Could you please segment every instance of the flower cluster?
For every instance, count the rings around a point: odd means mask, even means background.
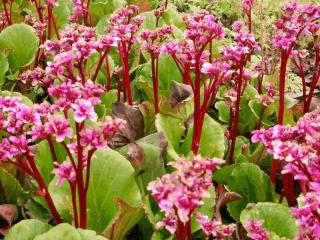
[[[265,107],[269,106],[271,104],[275,101],[275,96],[276,98],[277,91],[275,87],[272,83],[267,82],[265,85],[265,88],[266,92],[264,94],[260,95],[259,94],[258,102],[262,104]]]
[[[163,26],[165,27],[158,28],[154,30],[150,31],[151,30],[143,30],[140,35],[141,40],[142,38],[143,44],[143,48],[148,52],[155,58],[157,58],[160,54],[161,47],[163,44],[166,38],[172,33],[173,29],[171,26]]]
[[[319,208],[320,200],[319,196],[320,190],[320,146],[319,142],[320,128],[320,112],[318,111],[306,115],[300,119],[295,127],[285,126],[278,125],[267,130],[263,129],[254,131],[253,134],[252,141],[255,142],[261,141],[266,147],[269,153],[273,155],[275,159],[278,159],[284,163],[282,174],[291,173],[295,179],[302,181],[302,184],[307,184],[304,191],[306,195],[302,197],[302,202],[305,204],[301,208],[293,209],[293,215],[298,219],[298,223],[300,227],[300,231],[302,236],[309,234],[310,239],[315,239],[311,236],[315,236],[319,237],[319,232],[320,218]],[[300,239],[307,239],[303,237]]]
[[[228,225],[224,225],[220,222],[216,220],[211,220],[206,216],[203,215],[199,213],[197,213],[196,216],[196,218],[202,230],[205,234],[207,236],[211,236],[216,238],[217,239],[227,239],[232,236],[232,235],[235,230],[235,225],[232,224]]]
[[[243,7],[242,10],[245,14],[249,14],[249,13],[253,7],[255,2],[255,0],[242,0]]]
[[[177,170],[173,173],[164,175],[162,178],[150,183],[148,186],[148,190],[150,190],[152,195],[158,203],[160,208],[165,214],[165,218],[156,225],[159,227],[164,227],[172,233],[176,232],[178,226],[178,222],[186,223],[190,221],[192,215],[196,209],[200,207],[203,203],[202,199],[209,196],[209,189],[212,185],[212,173],[223,161],[219,159],[206,159],[199,156],[196,156],[193,161],[188,161],[187,159],[181,158],[171,164]]]
[[[282,18],[275,22],[276,34],[273,40],[274,46],[284,51],[290,52],[296,43],[298,39],[301,35],[310,33],[312,34],[316,34],[317,30],[315,29],[319,29],[319,23],[316,22],[320,19],[320,6],[317,4],[311,4],[305,5],[301,4],[294,0],[283,4],[283,13]]]
[[[74,76],[73,65],[81,66],[85,60],[86,60],[94,53],[99,49],[100,44],[96,41],[95,34],[95,29],[81,25],[76,24],[72,24],[63,29],[60,35],[60,39],[52,41],[50,40],[46,41],[43,45],[45,52],[45,56],[52,56],[52,61],[49,61],[45,72],[58,76],[65,76],[77,82],[77,78]]]
[[[129,7],[119,9],[114,13],[111,16],[109,21],[110,27],[108,28],[108,32],[113,36],[119,39],[119,42],[121,42],[121,45],[127,45],[130,49],[133,44],[136,40],[136,38],[135,34],[138,32],[139,28],[143,22],[144,18],[137,16],[139,9],[138,7],[134,5],[127,6]],[[125,48],[125,46],[121,46],[121,48]]]
[[[300,208],[292,208],[292,215],[297,219],[297,223],[299,227],[300,231],[299,232],[299,236],[294,239],[298,240],[309,239],[319,239],[320,237],[320,196],[319,192],[309,192],[304,196],[300,198],[301,200],[301,204]]]
[[[181,63],[189,66],[193,66],[197,62],[204,63],[206,58],[209,56],[209,52],[205,51],[205,47],[211,42],[215,39],[222,39],[225,35],[222,24],[218,22],[217,18],[205,11],[201,11],[192,16],[183,18],[187,27],[184,32],[184,36],[187,41],[180,42],[172,41],[168,42],[162,49],[163,52],[173,55],[174,60],[178,57]]]
[[[222,52],[225,58],[229,60],[238,62],[242,61],[246,62],[253,52],[254,51],[260,51],[260,47],[256,41],[254,35],[244,28],[244,23],[241,21],[237,21],[232,25],[233,33],[233,37],[236,43],[236,45],[232,45],[228,46],[222,50]]]
[[[268,240],[269,238],[269,234],[263,227],[263,221],[253,220],[251,219],[247,222],[246,227],[248,231],[250,239],[259,240]]]
[[[70,21],[76,21],[80,19],[85,16],[86,9],[84,5],[83,1],[79,0],[72,0],[73,4],[73,6],[72,13],[70,17]]]

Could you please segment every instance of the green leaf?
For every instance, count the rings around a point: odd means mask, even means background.
[[[54,8],[53,10],[54,16],[56,20],[58,28],[60,29],[62,28],[69,23],[69,18],[71,14],[72,4],[73,3],[69,0],[59,0],[59,5],[55,7]]]
[[[199,154],[206,157],[212,157],[223,158],[225,149],[224,138],[224,132],[222,127],[208,115],[206,113],[204,120],[201,137],[199,150]],[[191,125],[189,129],[185,140],[181,147],[181,152],[188,156],[191,150],[193,131],[193,125]]]
[[[158,132],[163,132],[168,141],[168,153],[172,158],[176,158],[179,156],[180,150],[180,145],[181,139],[185,131],[184,121],[180,120],[182,119],[175,118],[171,116],[161,114],[157,114],[155,122],[156,127]]]
[[[88,210],[88,227],[98,232],[104,231],[117,215],[119,210],[115,202],[116,199],[120,198],[124,200],[132,206],[139,206],[141,202],[141,195],[138,187],[135,181],[135,172],[128,160],[127,160],[119,153],[111,149],[104,150],[98,150],[94,155],[92,160],[90,184],[88,192],[87,206]],[[136,219],[137,222],[140,219]]]
[[[185,28],[185,24],[182,18],[181,14],[179,14],[177,10],[171,7],[168,7],[163,15],[161,19],[160,25],[166,25],[175,26],[180,29],[182,30]]]
[[[103,94],[102,95],[100,99],[101,99],[101,104],[103,104],[105,108],[106,112],[106,115],[110,115],[112,114],[112,110],[113,102],[114,104],[117,100],[117,92],[116,90],[112,90]]]
[[[154,14],[152,13],[154,12],[144,12],[146,13],[142,13],[141,16],[145,17],[145,19],[141,26],[141,29],[147,29],[151,30],[156,28],[156,18]]]
[[[64,222],[71,222],[72,220],[72,209],[71,192],[69,184],[67,181],[64,181],[62,185],[60,186],[57,185],[57,176],[55,176],[50,183],[48,188],[54,202],[55,206],[57,209]],[[48,208],[46,203],[43,198],[37,200],[38,203],[47,208]]]
[[[263,220],[264,222],[263,227],[267,230],[272,233],[270,239],[271,240],[279,239],[281,237],[292,239],[296,236],[298,232],[298,228],[296,224],[294,219],[291,214],[290,208],[280,204],[276,203],[271,203],[263,202],[265,203],[259,202],[254,207],[241,211],[240,220],[244,227],[248,221],[252,219],[255,220]]]
[[[2,53],[0,51],[0,85],[4,85],[3,84],[5,80],[5,73],[9,70],[9,66],[7,57]]]
[[[239,220],[241,211],[246,208],[248,203],[267,202],[274,202],[274,188],[270,180],[268,175],[263,172],[257,165],[250,163],[242,163],[238,164],[230,165],[217,170],[214,174],[214,178],[218,183],[227,185],[229,191],[235,192],[241,195],[243,199],[236,201],[232,202],[227,205],[229,213],[235,220]]]
[[[105,240],[107,239],[101,236],[97,236],[95,232],[93,231],[81,229],[77,229],[72,226],[71,225],[66,223],[62,223],[52,228],[47,232],[40,235],[39,235],[33,239],[36,240],[55,240],[59,239],[68,240]]]
[[[133,207],[124,201],[118,198],[116,202],[120,209],[112,224],[110,224],[106,231],[102,235],[109,237],[107,238],[112,238],[112,240],[121,240],[125,239],[125,236],[128,231],[129,230],[133,227],[142,216],[143,215],[143,211],[142,206],[137,207]]]
[[[5,237],[4,240],[34,240],[36,236],[37,236],[48,231],[51,227],[49,224],[47,224],[35,219],[31,219],[29,220],[23,220],[13,226]]]
[[[139,159],[139,162],[131,162],[134,167],[136,171],[137,178],[141,177],[142,181],[142,186],[144,192],[148,184],[148,183],[152,181],[166,173],[164,165],[164,156],[166,149],[167,145],[167,141],[162,133],[155,133],[138,140],[136,143],[138,146],[142,147],[143,151],[143,159]],[[118,151],[125,156],[129,155],[128,154],[128,150],[132,144],[123,147]],[[132,159],[129,160],[132,161]]]
[[[182,82],[182,76],[174,61],[170,55],[161,55],[159,58],[159,80],[158,78],[159,84],[159,90],[163,91],[167,91],[171,90],[173,83],[173,81]],[[152,84],[151,65],[150,61],[143,66],[141,73],[143,76],[145,80]]]
[[[13,176],[5,170],[2,168],[0,168],[0,187],[2,200],[6,203],[17,204],[21,205],[21,202],[24,202],[29,194],[22,187],[18,180]]]
[[[0,49],[5,50],[9,49],[10,51],[8,57],[9,62],[10,66],[14,71],[19,69],[21,67],[31,64],[35,56],[38,47],[39,41],[35,31],[32,27],[22,23],[20,24],[14,24],[4,29],[0,34]]]
[[[52,171],[54,167],[52,155],[50,151],[49,145],[47,141],[43,141],[38,144],[38,148],[37,152],[35,156],[35,161],[40,172],[44,180],[47,185],[49,184],[53,177]]]
[[[217,103],[216,101],[215,107],[218,111],[219,120],[225,123],[228,123],[229,122],[230,114],[230,110],[227,104],[223,101],[218,101]]]

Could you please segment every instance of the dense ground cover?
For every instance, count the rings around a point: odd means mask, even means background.
[[[320,111],[317,107],[320,72],[320,4],[316,1],[293,1],[231,0],[145,1],[127,2],[123,0],[30,0],[2,0],[0,20],[0,234],[4,240],[39,240],[62,239],[70,240],[171,239],[183,240],[200,239],[251,239],[255,240],[278,239],[320,239]]]

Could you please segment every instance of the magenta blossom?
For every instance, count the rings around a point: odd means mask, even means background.
[[[75,181],[76,179],[76,174],[75,169],[74,169],[72,164],[68,162],[67,162],[60,164],[56,164],[56,168],[52,172],[58,176],[57,185],[59,186],[63,185],[61,184],[66,180],[70,182],[71,183]]]
[[[94,106],[91,101],[80,99],[77,103],[72,105],[73,109],[75,110],[74,114],[74,118],[77,123],[80,123],[87,119],[93,120],[93,121],[97,120],[97,115],[94,110]]]
[[[55,136],[57,142],[62,142],[67,138],[72,138],[72,134],[70,126],[68,121],[62,118],[55,118],[51,120],[50,121],[50,122],[46,124],[46,127],[47,133],[51,134]]]
[[[251,219],[247,222],[246,227],[247,228],[249,235],[249,237],[255,240],[269,240],[269,234],[263,227],[263,221],[253,220]]]
[[[189,222],[192,215],[196,209],[203,205],[202,199],[209,196],[209,189],[212,185],[212,173],[223,161],[219,159],[207,159],[196,156],[193,161],[181,158],[171,164],[177,170],[173,173],[164,175],[162,178],[150,183],[148,186],[148,190],[150,190],[152,195],[157,201],[161,210],[165,213],[165,219],[158,224],[158,226],[165,227],[171,232],[175,231],[178,222],[186,223]]]

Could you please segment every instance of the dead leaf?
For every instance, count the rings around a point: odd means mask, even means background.
[[[117,148],[133,142],[143,137],[144,135],[144,119],[142,114],[139,109],[137,109],[129,105],[122,103],[114,103],[112,109],[113,113],[113,117],[120,118],[127,121],[125,129],[115,135],[115,136],[111,141],[110,145],[114,148]]]

